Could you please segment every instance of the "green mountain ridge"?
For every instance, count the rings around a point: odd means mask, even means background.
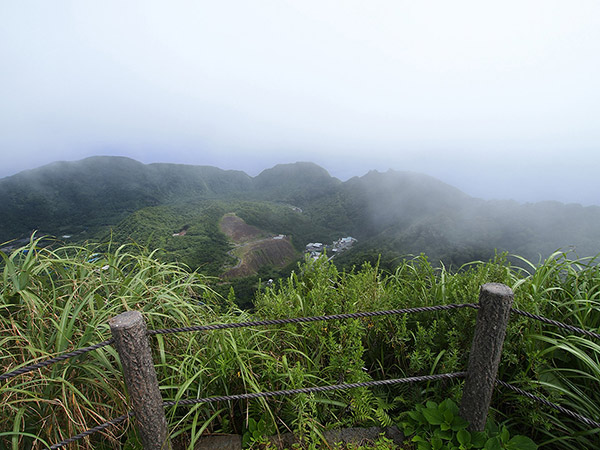
[[[513,252],[535,260],[559,249],[575,248],[579,256],[600,254],[600,207],[550,202],[522,204],[512,201],[486,201],[474,198],[428,175],[390,170],[384,173],[374,171],[342,182],[314,163],[304,162],[276,165],[253,178],[241,171],[223,170],[215,167],[157,163],[146,165],[128,158],[103,156],[72,162],[59,162],[0,179],[0,242],[26,236],[33,230],[57,236],[68,235],[75,241],[112,238],[117,242],[133,241],[156,248],[193,267],[203,267],[215,275],[227,260],[228,242],[218,229],[218,220],[226,213],[234,212],[249,224],[274,234],[288,235],[298,252],[309,242],[318,241],[328,243],[348,234],[358,239],[358,245],[338,259],[346,265],[359,264],[365,259],[374,260],[382,253],[392,266],[394,260],[407,255],[424,253],[433,260],[455,265],[492,256],[496,250]],[[172,237],[185,226],[189,227],[185,236]]]

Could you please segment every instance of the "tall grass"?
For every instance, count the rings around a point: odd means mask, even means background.
[[[544,326],[536,330],[530,327],[523,337],[537,349],[536,357],[543,359],[535,380],[529,384],[545,396],[576,412],[595,420],[600,421],[600,341],[593,338],[569,333],[550,326]],[[568,253],[556,252],[542,264],[537,265],[529,264],[530,272],[519,281],[517,291],[523,296],[530,299],[546,317],[565,322],[590,331],[598,331],[600,326],[600,269],[598,257],[582,258],[571,258]],[[600,439],[600,430],[590,430],[584,425],[563,415],[547,412],[543,417],[544,425],[539,428],[541,442],[551,448],[577,449],[598,447]]]
[[[188,300],[192,296],[210,299],[212,295],[203,276],[188,272],[174,265],[158,263],[150,254],[128,252],[128,247],[119,247],[100,255],[95,247],[81,247],[39,248],[39,240],[33,239],[30,244],[8,255],[2,254],[2,285],[0,289],[0,369],[2,373],[70,350],[91,345],[110,338],[108,319],[126,310],[137,309],[143,312],[150,328],[177,326],[209,319],[215,315],[208,307],[198,307]],[[38,447],[62,440],[126,412],[125,390],[115,350],[111,347],[104,348],[9,380],[0,386],[2,401],[0,408],[0,440],[8,448]],[[123,428],[108,428],[100,440],[110,447],[120,448]],[[165,359],[163,354],[161,370],[177,364],[173,354]],[[172,340],[182,346],[187,345],[183,336],[174,336]],[[86,440],[87,447],[93,448],[98,440],[97,436]]]
[[[253,316],[216,295],[207,285],[211,280],[173,264],[161,263],[142,249],[122,246],[102,252],[98,247],[39,247],[39,241],[34,241],[8,255],[2,254],[2,285],[0,291],[0,373],[78,348],[88,346],[110,338],[108,319],[130,309],[142,311],[150,329],[178,327],[219,322],[246,321],[269,314],[266,309]],[[308,342],[320,342],[324,326],[225,330],[216,332],[157,335],[152,338],[155,365],[164,400],[294,388],[336,382],[368,379],[360,364],[361,338],[352,334],[359,324],[355,323],[332,330],[326,346],[311,348]],[[125,413],[128,401],[115,348],[110,346],[9,380],[0,386],[0,445],[9,448],[40,448],[62,440]],[[292,430],[317,436],[323,429],[322,423],[349,421],[341,414],[350,402],[339,400],[337,394],[321,396],[307,395],[270,401],[260,400],[166,409],[172,438],[192,449],[202,431],[244,432],[249,417],[266,417],[270,430]],[[79,448],[119,448],[139,445],[133,425],[127,423],[93,435],[80,442]],[[342,360],[350,361],[356,356],[349,369]],[[332,358],[341,359],[333,366],[328,363]],[[317,405],[325,408],[316,415]],[[314,305],[319,302],[315,292]]]
[[[519,266],[512,266],[502,254],[491,261],[471,263],[454,272],[432,266],[424,256],[400,262],[394,273],[386,274],[367,264],[354,272],[340,272],[327,260],[306,261],[288,278],[256,295],[254,312],[237,310],[233,299],[219,298],[209,287],[213,280],[174,264],[158,262],[152,252],[129,246],[40,247],[37,239],[9,255],[2,254],[0,298],[0,373],[70,350],[109,339],[108,319],[131,308],[142,311],[150,329],[274,318],[330,314],[476,301],[481,283],[501,282],[515,289],[515,307],[596,331],[600,323],[600,276],[596,259],[572,259],[560,252],[539,265],[520,259]],[[172,400],[419,375],[465,370],[475,321],[475,311],[464,309],[447,312],[367,319],[153,336],[151,342],[163,399]],[[127,412],[127,398],[116,351],[111,346],[11,379],[0,386],[0,448],[42,448]],[[270,434],[290,430],[317,441],[326,428],[360,425],[390,425],[402,411],[426,400],[460,399],[461,381],[442,382],[296,396],[263,400],[224,402],[166,409],[172,439],[191,449],[203,432],[245,432],[250,418],[262,422]],[[569,335],[517,315],[510,320],[499,377],[557,401],[598,421],[599,417],[599,342]],[[598,437],[579,424],[509,392],[496,391],[493,416],[552,449],[594,448]],[[80,448],[135,448],[139,443],[131,422],[81,440]]]

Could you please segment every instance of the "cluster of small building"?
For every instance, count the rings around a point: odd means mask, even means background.
[[[315,259],[319,257],[325,252],[331,255],[331,258],[345,250],[351,247],[357,241],[355,238],[348,236],[335,241],[331,245],[327,245],[319,242],[307,244],[305,248],[305,253],[309,253],[311,257]]]

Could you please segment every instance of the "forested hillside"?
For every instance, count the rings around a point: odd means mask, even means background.
[[[24,235],[35,229],[57,235],[86,232],[88,236],[107,226],[114,225],[132,213],[144,207],[177,203],[184,201],[233,195],[247,191],[251,186],[252,179],[242,172],[224,171],[213,167],[164,164],[145,165],[129,158],[117,157],[94,157],[74,162],[58,162],[0,180],[0,212],[2,219],[0,226],[0,242]]]
[[[144,164],[122,157],[93,157],[81,161],[56,163],[0,180],[0,242],[27,236],[34,230],[73,242],[111,239],[118,243],[135,242],[161,249],[157,255],[217,274],[230,262],[230,244],[218,228],[219,219],[226,213],[235,213],[249,224],[274,234],[285,234],[299,253],[308,242],[330,242],[343,236],[352,236],[359,240],[354,248],[335,260],[337,264],[349,266],[381,257],[384,266],[392,268],[400,258],[409,254],[425,254],[433,261],[457,266],[475,259],[489,259],[497,250],[513,252],[535,260],[548,255],[557,249],[574,249],[580,257],[600,253],[600,207],[548,202],[523,205],[509,200],[485,201],[474,198],[432,177],[415,173],[390,171],[383,173],[372,171],[344,182],[330,176],[326,170],[312,163],[279,164],[253,178],[242,172],[222,170],[214,167],[167,164]],[[173,236],[186,227],[185,236]]]

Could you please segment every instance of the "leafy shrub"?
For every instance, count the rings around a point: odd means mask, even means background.
[[[109,338],[107,319],[132,308],[142,311],[150,329],[217,323],[476,302],[480,284],[500,281],[515,290],[515,307],[595,330],[600,322],[600,274],[595,261],[571,260],[560,254],[526,271],[512,267],[502,254],[489,262],[468,264],[456,273],[433,267],[425,257],[402,261],[391,275],[368,263],[353,272],[343,272],[324,259],[302,262],[290,276],[259,292],[253,312],[237,310],[233,297],[228,301],[213,294],[206,277],[175,264],[157,261],[157,254],[133,246],[40,247],[36,240],[9,255],[0,252],[0,373]],[[154,336],[151,341],[162,394],[165,400],[206,397],[462,371],[466,366],[476,314],[470,308],[455,311],[205,332]],[[203,432],[243,432],[260,423],[273,432],[290,430],[318,442],[325,429],[346,426],[389,425],[399,412],[429,401],[453,409],[444,399],[459,400],[461,381],[443,381],[255,400],[205,404],[167,409],[169,427],[176,439],[186,433],[190,449]],[[0,384],[0,447],[17,449],[51,444],[127,412],[127,398],[117,355],[111,346],[78,357],[74,364],[60,363]],[[499,378],[530,390],[598,420],[600,347],[588,339],[568,337],[524,317],[514,316],[509,323]],[[510,433],[526,434],[548,449],[594,448],[598,433],[513,393],[495,390],[491,414],[497,421],[510,421]],[[136,439],[131,422],[80,442],[81,448],[120,448]],[[457,430],[452,442],[459,447],[481,443],[476,436]],[[511,441],[502,429],[493,438],[506,447]]]
[[[418,450],[467,450],[471,449],[498,450],[502,449],[511,450],[537,450],[537,446],[530,438],[518,435],[511,438],[508,430],[505,426],[500,428],[489,419],[483,432],[468,432],[468,423],[460,417],[458,407],[451,399],[447,399],[438,404],[432,401],[427,401],[426,406],[417,405],[414,410],[407,412],[401,425],[406,436],[411,437],[411,441],[416,443]]]

